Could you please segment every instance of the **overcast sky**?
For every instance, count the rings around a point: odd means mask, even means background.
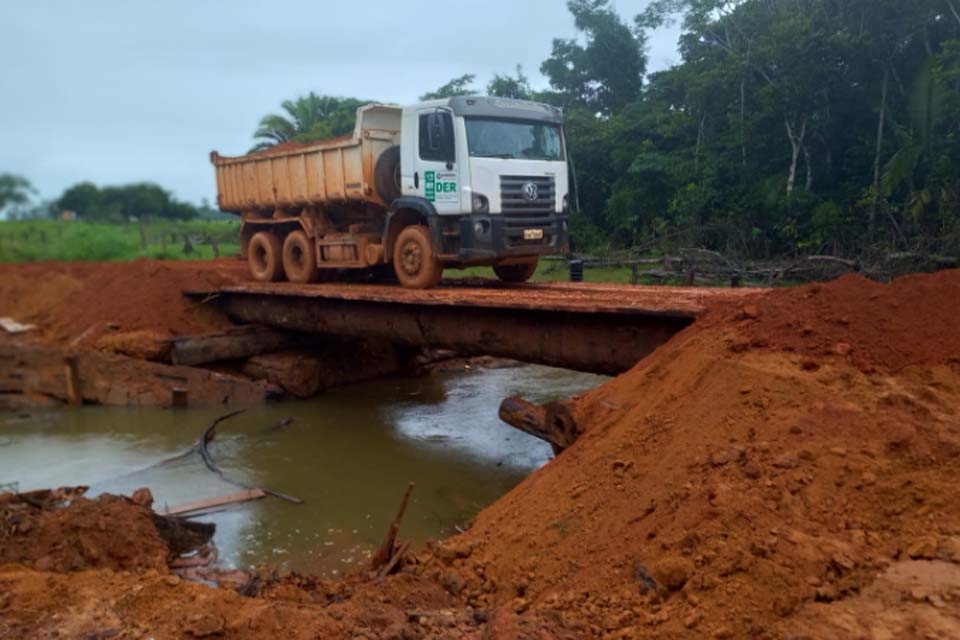
[[[215,196],[209,151],[240,155],[253,145],[252,133],[262,115],[278,111],[281,101],[310,92],[375,99],[403,104],[461,74],[476,73],[480,87],[496,72],[509,73],[520,63],[536,88],[547,87],[538,67],[549,54],[553,37],[574,37],[574,25],[564,0],[369,0],[362,2],[165,0],[161,2],[37,0],[5,3],[0,15],[0,170],[28,177],[44,198],[55,198],[68,186],[85,179],[101,185],[151,180],[169,189],[179,198],[195,202]],[[650,71],[665,68],[678,61],[675,29],[656,33],[650,44]],[[650,0],[614,0],[618,12],[629,22]]]

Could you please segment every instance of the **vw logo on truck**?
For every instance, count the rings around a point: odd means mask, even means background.
[[[533,201],[537,200],[538,196],[538,187],[536,183],[532,182],[526,182],[522,188],[522,192],[525,199],[529,201]]]

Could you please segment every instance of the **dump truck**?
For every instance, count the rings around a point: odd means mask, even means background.
[[[526,101],[488,97],[454,97],[403,107],[373,103],[358,109],[353,135],[306,145],[287,144],[237,157],[224,157],[212,151],[220,209],[241,216],[241,252],[255,281],[310,283],[343,268],[392,272],[403,287],[430,288],[439,282],[443,269],[490,265],[501,280],[514,283],[528,280],[535,272],[540,256],[568,252],[568,175],[562,111],[552,106]]]

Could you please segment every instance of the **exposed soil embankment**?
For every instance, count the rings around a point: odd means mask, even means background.
[[[232,324],[214,308],[189,301],[182,296],[183,289],[213,289],[242,281],[246,276],[245,263],[235,259],[182,262],[143,260],[128,262],[102,263],[48,262],[0,266],[0,313],[37,326],[37,330],[25,335],[30,339],[52,345],[66,346],[80,338],[84,344],[94,344],[101,336],[139,332],[165,337],[195,334],[225,329]]]
[[[960,271],[878,285],[856,278],[765,294],[711,307],[705,317],[628,372],[583,397],[574,412],[584,433],[574,445],[477,517],[468,532],[406,560],[397,575],[373,581],[360,577],[336,584],[296,577],[267,581],[256,598],[241,598],[226,590],[166,581],[154,574],[113,572],[50,574],[15,566],[0,569],[0,631],[30,636],[77,628],[98,613],[106,626],[162,636],[253,638],[268,633],[287,637],[450,638],[933,638],[960,638],[960,384]]]
[[[387,341],[312,339],[292,334],[282,344],[275,340],[261,345],[247,338],[249,352],[231,358],[213,356],[192,366],[175,366],[173,341],[223,335],[237,329],[215,302],[185,298],[183,290],[213,291],[248,279],[245,262],[235,259],[184,262],[140,260],[124,263],[76,263],[54,262],[0,266],[0,314],[36,327],[12,337],[0,332],[0,407],[20,408],[69,402],[94,404],[166,406],[180,402],[190,405],[252,404],[285,394],[307,398],[336,385],[395,372],[401,365],[401,354]]]
[[[514,611],[535,612],[581,634],[663,637],[779,637],[829,621],[840,629],[823,637],[874,637],[876,623],[898,637],[917,622],[911,612],[879,622],[846,609],[869,611],[855,596],[867,597],[875,579],[910,559],[960,561],[960,491],[955,480],[960,467],[960,271],[878,285],[853,276],[828,284],[772,292],[741,304],[722,305],[629,372],[585,396],[576,415],[586,434],[569,450],[480,515],[465,539],[478,548],[455,572],[475,601],[510,602]],[[906,598],[938,594],[921,616],[939,617],[935,604],[949,602],[952,633],[960,635],[960,582],[948,586],[928,584]],[[498,576],[491,590],[484,576]]]

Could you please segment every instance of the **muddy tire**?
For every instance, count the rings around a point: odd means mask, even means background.
[[[402,195],[400,159],[400,146],[394,146],[389,148],[380,155],[375,166],[374,175],[376,191],[385,203],[389,204]]]
[[[317,281],[320,275],[317,267],[315,247],[303,230],[297,230],[288,234],[283,243],[282,258],[283,268],[289,281],[297,283],[312,283]]]
[[[430,231],[426,226],[412,225],[403,229],[397,237],[394,245],[393,256],[394,271],[401,285],[406,288],[423,289],[431,288],[437,285],[441,279],[443,267],[433,252]]]
[[[528,281],[534,274],[537,268],[539,259],[534,257],[531,261],[517,264],[503,265],[495,265],[493,268],[494,272],[501,281],[509,283],[520,283]]]
[[[282,262],[282,248],[280,240],[272,233],[268,231],[261,231],[256,233],[251,237],[248,249],[248,264],[253,279],[260,282],[275,282],[284,279],[284,270]]]

